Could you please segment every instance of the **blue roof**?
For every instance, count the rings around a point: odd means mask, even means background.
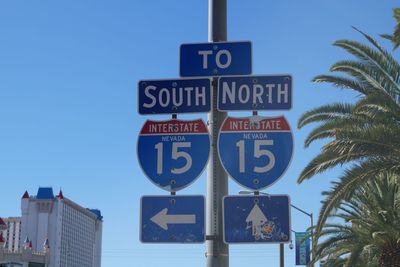
[[[36,198],[39,199],[44,199],[42,200],[49,199],[54,199],[53,189],[50,187],[40,187],[38,190]]]
[[[102,220],[103,218],[102,214],[101,216],[101,211],[97,209],[87,209],[96,215],[98,220]]]

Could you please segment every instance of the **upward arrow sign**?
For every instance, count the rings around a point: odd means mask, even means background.
[[[168,215],[168,210],[169,209],[165,208],[159,212],[150,219],[153,222],[165,230],[168,230],[168,224],[195,224],[196,222],[196,217],[194,214],[184,215]]]
[[[261,236],[261,227],[264,223],[268,221],[268,220],[262,211],[259,207],[258,204],[255,204],[248,216],[247,215],[246,221],[249,225],[250,222],[251,224],[252,225],[247,227],[252,227],[252,235],[256,237],[256,238]]]

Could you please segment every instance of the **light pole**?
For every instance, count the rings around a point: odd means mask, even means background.
[[[314,267],[315,264],[314,264],[313,260],[315,256],[315,249],[314,234],[313,213],[309,213],[298,207],[292,204],[291,203],[291,207],[310,217],[311,230],[310,228],[311,233],[312,251],[311,263],[311,267]]]
[[[292,239],[291,238],[289,245],[289,249],[291,249],[291,251],[294,247]],[[296,234],[297,232],[291,229],[291,233],[292,232]]]
[[[210,124],[209,130],[212,140],[211,150],[208,167],[206,211],[207,215],[206,224],[206,236],[207,252],[206,251],[207,262],[206,267],[229,267],[229,246],[223,242],[222,233],[223,226],[222,223],[222,200],[225,195],[228,195],[228,178],[219,159],[217,144],[218,132],[222,123],[227,115],[227,113],[218,111],[217,106],[217,81],[214,77],[212,84],[212,109],[208,116]],[[227,0],[209,0],[209,26],[208,33],[210,42],[219,42],[227,40]]]

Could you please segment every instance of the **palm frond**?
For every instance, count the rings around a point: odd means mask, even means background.
[[[316,122],[322,122],[338,118],[350,117],[353,109],[353,104],[336,103],[332,103],[334,104],[325,105],[311,110],[303,114],[300,118],[298,122],[298,128],[301,128],[311,123]]]
[[[363,86],[370,92],[379,92],[388,94],[393,97],[400,93],[400,89],[390,84],[390,80],[388,80],[383,76],[375,69],[367,65],[357,61],[346,60],[335,63],[331,68],[331,71],[336,72],[336,71],[343,72],[351,76],[356,77]]]
[[[344,164],[351,160],[360,160],[366,155],[358,154],[351,154],[343,155],[336,152],[332,150],[326,151],[326,150],[322,153],[321,153],[311,160],[301,173],[297,181],[298,183],[302,183],[304,180],[309,179],[315,175],[321,173],[338,165]]]
[[[336,87],[344,89],[351,89],[361,93],[362,94],[367,94],[368,90],[361,84],[356,80],[347,78],[345,77],[330,75],[320,75],[315,77],[314,77],[312,81],[316,83],[320,83],[324,82],[332,84]]]
[[[373,66],[373,69],[378,72],[380,77],[384,78],[388,83],[389,86],[393,87],[397,94],[400,93],[400,87],[397,80],[399,76],[400,67],[396,60],[393,59],[391,55],[382,48],[378,44],[373,38],[366,34],[358,30],[358,31],[362,33],[377,50],[375,50],[366,45],[362,44],[358,42],[346,40],[339,40],[333,44],[337,46],[343,48],[349,52],[354,55],[365,65],[369,66]]]
[[[316,240],[318,243],[314,262],[318,259],[328,258],[346,262],[346,266],[378,266],[378,255],[385,251],[387,246],[397,242],[400,237],[400,233],[398,223],[400,216],[398,212],[394,212],[400,200],[399,186],[397,183],[398,176],[390,173],[385,172],[377,176],[369,177],[368,180],[357,188],[351,198],[347,201],[341,201],[339,208],[337,209],[343,211],[340,213],[333,211],[329,214],[336,219],[335,223],[325,223],[320,230],[318,230],[319,224],[315,227],[316,231]],[[385,215],[393,214],[393,218],[389,220],[382,220],[382,210]],[[336,195],[335,190],[333,189],[330,195]],[[344,223],[337,222],[337,219],[342,219]],[[343,183],[335,183],[335,186],[339,186]]]

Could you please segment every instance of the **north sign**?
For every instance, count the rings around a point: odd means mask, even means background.
[[[291,240],[290,236],[291,232],[290,221],[290,198],[286,195],[275,195],[259,196],[226,196],[223,200],[223,222],[224,242],[229,244],[238,243],[287,243]]]
[[[161,188],[171,192],[177,191],[187,186],[195,180],[203,171],[208,161],[210,149],[210,139],[207,127],[201,119],[188,121],[178,120],[177,119],[165,121],[146,121],[139,135],[137,148],[139,163],[146,176],[154,183]]]
[[[287,168],[292,157],[293,147],[293,139],[290,127],[287,121],[284,117],[272,117],[252,116],[240,118],[227,117],[221,127],[218,139],[218,148],[220,159],[225,170],[233,179],[243,186],[252,190],[260,190],[271,185],[281,177]]]
[[[290,75],[277,75],[273,76],[248,76],[226,77],[220,77],[218,81],[218,110],[223,111],[234,111],[257,110],[286,110],[291,109],[292,103],[292,79]]]
[[[141,200],[140,238],[143,243],[201,243],[205,241],[205,201],[203,196],[143,196]]]
[[[182,44],[180,48],[180,77],[207,76],[238,75],[246,75],[251,74],[252,67],[251,42],[246,41],[244,42],[225,42],[209,43],[187,44]]]
[[[164,80],[147,80],[139,81],[138,86],[139,114],[145,115],[162,114],[193,113],[201,113],[210,111],[211,104],[211,80],[207,78],[203,78],[201,79],[186,79]]]

